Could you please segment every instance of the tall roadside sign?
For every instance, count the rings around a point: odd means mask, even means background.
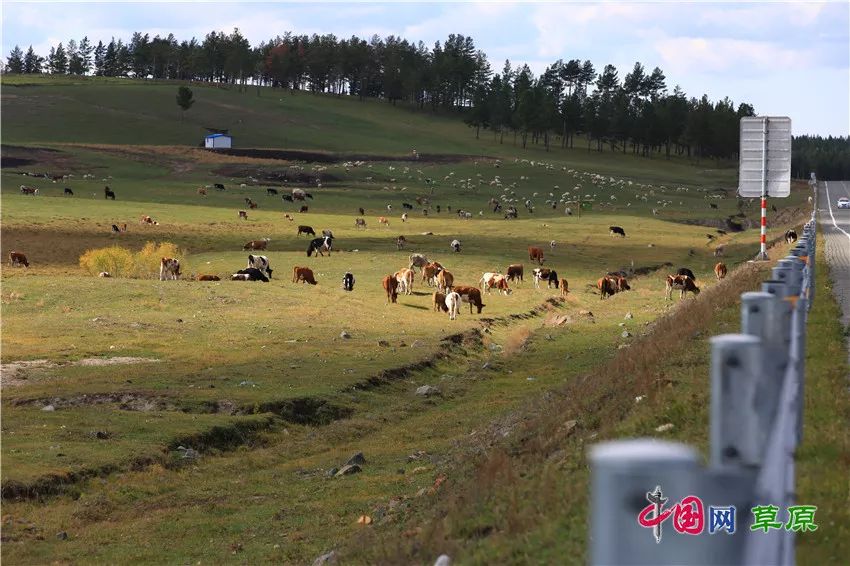
[[[738,196],[750,198],[761,197],[761,224],[760,251],[756,259],[763,260],[768,259],[766,248],[766,214],[768,197],[784,198],[790,196],[791,150],[791,120],[787,117],[743,117],[740,122],[739,179]]]

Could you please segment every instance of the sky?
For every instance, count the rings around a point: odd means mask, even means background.
[[[121,37],[126,41],[134,31],[165,35],[172,32],[178,40],[202,37],[211,30],[230,32],[236,26],[255,45],[288,31],[299,34],[332,33],[339,37],[399,36],[431,46],[452,33],[472,36],[478,48],[485,52],[495,72],[501,70],[506,58],[515,64],[527,63],[536,74],[558,59],[590,59],[599,71],[608,63],[617,66],[621,80],[638,60],[649,71],[658,65],[665,73],[669,90],[678,84],[690,96],[708,95],[713,101],[727,96],[736,103],[752,103],[759,115],[791,116],[794,134],[850,135],[850,2],[665,2],[392,2],[238,2],[18,2],[2,0],[2,53],[4,60],[15,44],[25,50],[30,44],[43,57],[53,45],[86,36],[95,41]]]

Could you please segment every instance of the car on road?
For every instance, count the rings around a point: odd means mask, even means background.
[[[837,208],[842,209],[850,209],[850,198],[844,197],[838,199],[837,204]]]

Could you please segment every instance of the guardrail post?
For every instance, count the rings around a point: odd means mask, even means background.
[[[762,283],[762,291],[769,293],[776,296],[780,300],[778,309],[781,314],[779,325],[782,330],[783,342],[783,348],[787,353],[790,348],[791,335],[790,331],[791,313],[791,303],[785,299],[789,296],[788,288],[784,281],[773,279]]]
[[[662,544],[657,543],[653,530],[641,527],[637,520],[639,514],[650,502],[646,495],[659,485],[669,503],[667,507],[696,492],[695,486],[700,472],[696,450],[687,445],[649,439],[632,439],[602,443],[591,447],[589,458],[592,467],[590,550],[590,562],[595,565],[660,564],[682,564],[684,556],[692,556],[694,551],[693,543],[697,537],[683,536],[673,531],[668,520],[656,534],[664,538]]]
[[[712,467],[757,467],[761,466],[764,447],[764,431],[767,427],[770,414],[759,398],[764,356],[762,340],[755,336],[740,334],[726,334],[711,338],[711,375],[710,450]]]

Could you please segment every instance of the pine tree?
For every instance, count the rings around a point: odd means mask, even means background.
[[[193,93],[190,88],[184,86],[180,86],[178,90],[176,101],[178,105],[181,109],[181,122],[186,111],[194,104]]]
[[[81,73],[78,73],[82,75],[88,74],[91,68],[91,59],[94,48],[88,38],[86,36],[79,42],[78,49],[78,54]]]
[[[68,59],[67,54],[61,42],[60,42],[55,49],[51,48],[50,54],[48,58],[48,67],[50,74],[64,74],[67,72],[68,64]]]
[[[44,59],[36,54],[30,45],[29,48],[24,58],[24,68],[23,72],[26,74],[38,74],[42,73],[42,68],[44,63]]]
[[[94,60],[95,76],[105,76],[105,57],[106,49],[101,41],[99,41],[97,46],[94,50]]]
[[[24,73],[24,63],[23,52],[16,44],[7,59],[7,63],[5,68],[5,72],[8,73],[20,74]]]

